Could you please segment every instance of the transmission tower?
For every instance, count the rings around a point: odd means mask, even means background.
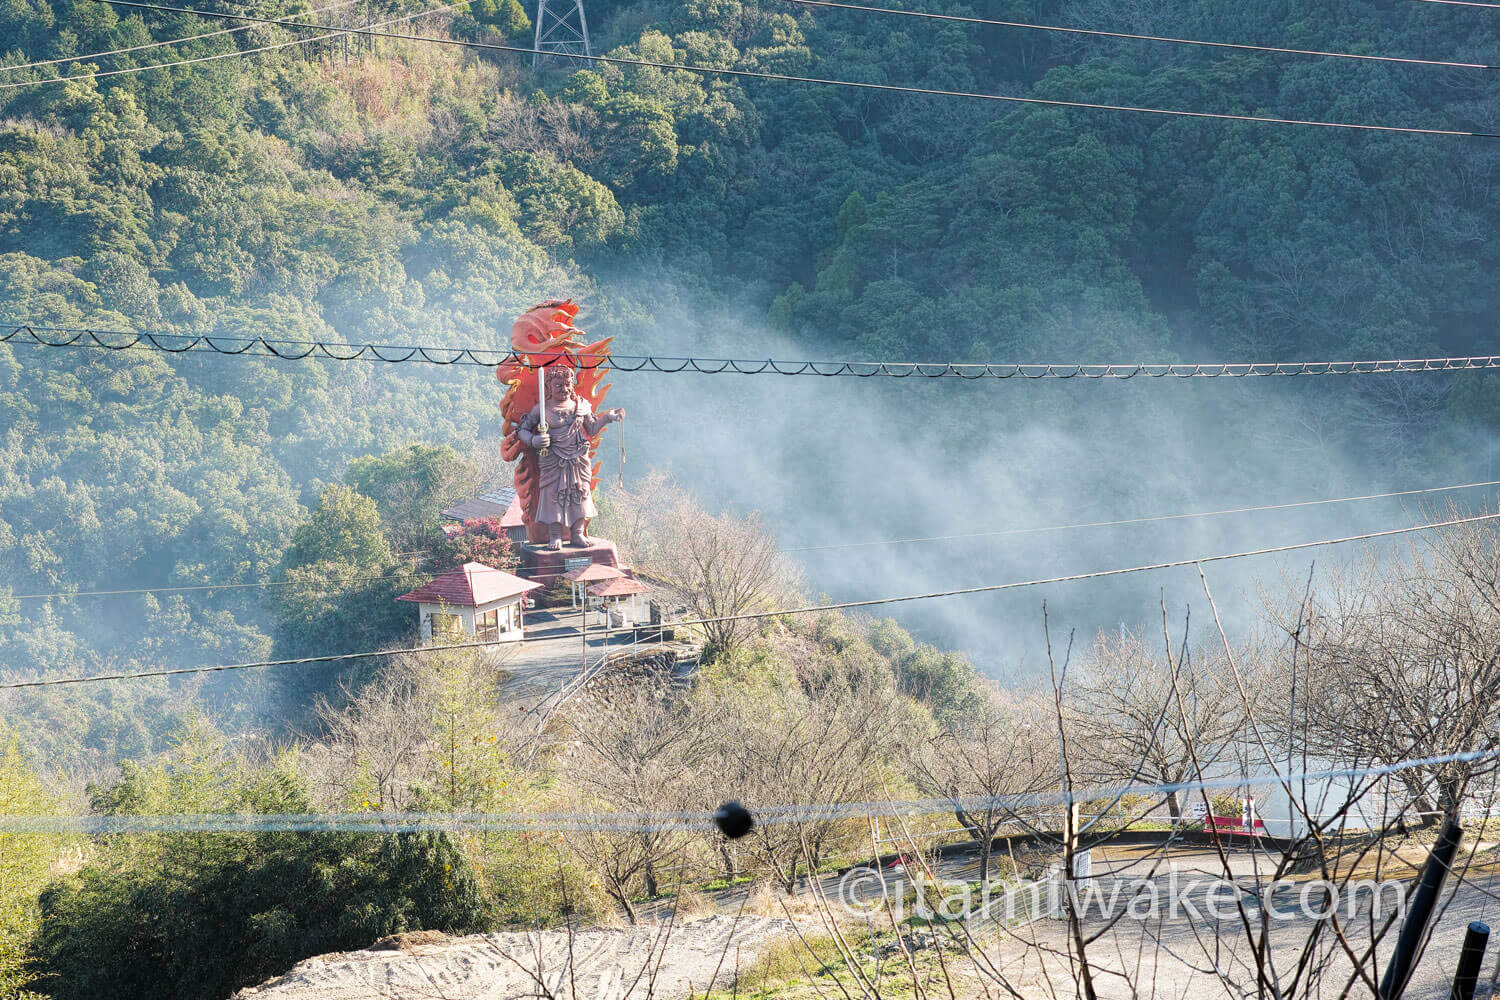
[[[533,64],[534,68],[540,66],[545,58],[551,55],[591,56],[587,24],[582,0],[538,0]],[[578,60],[568,59],[571,64]]]

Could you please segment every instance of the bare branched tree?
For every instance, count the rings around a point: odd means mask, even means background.
[[[871,685],[836,683],[815,692],[788,691],[724,720],[717,765],[731,770],[748,803],[816,806],[871,801],[881,796],[881,777],[905,719],[889,693]],[[789,893],[794,892],[803,864],[814,870],[830,850],[858,832],[858,825],[813,812],[782,824],[762,828],[747,846],[748,852],[770,870],[775,881]]]
[[[1003,803],[1002,798],[1056,789],[1058,781],[1057,740],[1046,716],[1046,706],[1034,699],[985,693],[974,707],[958,716],[930,738],[916,743],[909,762],[917,785],[927,794],[950,801],[957,821],[980,845],[979,881],[988,881],[993,842],[1003,829],[1022,825],[1034,828],[1038,821],[1035,809],[1019,810]]]
[[[321,799],[334,808],[368,808],[399,811],[414,806],[424,768],[423,743],[427,740],[422,707],[411,676],[392,670],[351,696],[346,690],[344,705],[337,707],[325,700],[318,705],[317,715],[325,735],[305,752],[309,770]]]
[[[411,651],[398,656],[378,678],[355,693],[346,692],[341,707],[323,701],[317,711],[325,736],[305,752],[324,801],[344,807],[399,811],[419,807],[478,811],[496,806],[520,788],[528,768],[527,744],[535,735],[498,707],[495,695],[502,672],[493,657],[476,650]]]
[[[1414,543],[1407,550],[1383,557],[1370,552],[1359,564],[1332,573],[1314,595],[1310,618],[1297,640],[1306,662],[1307,740],[1314,755],[1356,766],[1500,750],[1500,533],[1490,524],[1460,526]],[[1473,776],[1494,769],[1494,760],[1448,763],[1402,771],[1399,778],[1427,826],[1455,812]],[[1278,605],[1279,623],[1290,636],[1289,598]]]
[[[1089,656],[1077,667],[1070,693],[1068,722],[1078,749],[1073,767],[1080,778],[1087,781],[1177,783],[1193,778],[1200,766],[1208,777],[1222,770],[1243,720],[1237,693],[1227,681],[1221,657],[1214,655],[1210,646],[1196,657],[1169,658],[1161,648],[1153,648],[1141,636],[1122,629],[1116,633],[1100,633]],[[1173,821],[1182,817],[1182,799],[1175,791],[1165,797]]]
[[[650,828],[609,830],[610,812],[642,813],[684,808],[690,794],[689,767],[702,751],[702,732],[684,704],[672,700],[668,691],[649,686],[627,691],[612,699],[589,698],[570,714],[567,725],[570,744],[563,762],[563,774],[584,799],[584,806],[599,822],[599,828],[576,832],[569,843],[582,862],[599,876],[605,890],[632,924],[638,919],[637,896],[658,896],[660,869],[683,845],[685,837],[679,830]]]
[[[691,619],[721,619],[774,609],[795,595],[796,573],[756,514],[742,517],[728,512],[715,516],[703,510],[691,496],[657,474],[631,490],[615,490],[601,520],[638,569],[665,590],[664,598],[685,609]],[[719,653],[730,652],[757,630],[755,621],[713,621],[702,627],[709,644]]]
[[[753,621],[731,620],[735,616],[775,609],[790,589],[787,584],[792,574],[774,538],[762,526],[756,514],[741,518],[729,513],[714,516],[698,509],[681,509],[676,518],[682,541],[653,566],[655,576],[664,582],[688,610],[690,617],[710,620],[702,626],[708,641],[719,652],[731,650],[758,627]]]

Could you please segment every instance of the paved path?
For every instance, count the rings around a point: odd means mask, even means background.
[[[567,609],[555,610],[533,610],[526,613],[525,639],[507,652],[503,667],[508,676],[500,691],[500,702],[529,709],[539,700],[557,691],[580,674],[585,664],[583,612]],[[607,652],[622,652],[638,644],[635,630],[606,630],[604,614],[591,610],[586,617],[587,666],[596,666]],[[690,648],[683,644],[679,649],[679,658]],[[649,630],[642,637],[655,637]],[[648,645],[643,640],[638,646],[643,649]]]
[[[1184,893],[1185,906],[1143,919],[1124,918],[1113,924],[1091,913],[1084,923],[1085,936],[1103,935],[1089,953],[1104,971],[1100,998],[1141,996],[1130,984],[1139,984],[1147,995],[1179,997],[1230,997],[1238,992],[1225,983],[1223,975],[1253,992],[1255,985],[1253,950],[1233,904],[1221,907],[1217,918],[1208,904],[1208,890]],[[1408,1000],[1440,1000],[1447,996],[1466,922],[1480,918],[1495,922],[1500,877],[1482,872],[1460,885],[1450,885],[1444,895],[1445,908],[1405,995]],[[1287,918],[1270,922],[1269,938],[1277,976],[1285,984],[1295,972],[1310,937],[1321,971],[1322,995],[1340,996],[1354,969],[1326,921],[1319,922],[1300,912],[1294,888],[1277,892],[1276,906]],[[1026,930],[1054,965],[1053,975],[1066,977],[1066,923],[1044,919]],[[1341,927],[1357,954],[1368,947],[1371,923],[1367,896],[1351,919],[1345,901],[1340,904]],[[1393,927],[1386,936],[1371,967],[1377,978],[1389,959],[1397,932]],[[1251,899],[1246,902],[1258,937],[1259,912]],[[1486,982],[1495,968],[1493,948],[1484,970]],[[1369,996],[1371,991],[1357,984],[1347,996]],[[1306,970],[1299,995],[1307,995]],[[1013,945],[1008,950],[1018,957],[1022,951]]]
[[[1085,896],[1084,936],[1099,939],[1090,949],[1101,998],[1177,997],[1233,997],[1240,993],[1223,978],[1254,992],[1253,955],[1233,897],[1238,889],[1254,928],[1262,927],[1259,896],[1272,879],[1274,864],[1264,852],[1241,848],[1228,853],[1228,873],[1216,852],[1184,844],[1163,852],[1148,845],[1115,845],[1094,851],[1092,892]],[[1313,875],[1303,875],[1276,886],[1269,935],[1278,978],[1286,985],[1311,938],[1326,996],[1338,995],[1354,968],[1325,921],[1317,919],[1324,898]],[[1451,882],[1445,891],[1443,911],[1406,995],[1409,1000],[1441,1000],[1446,997],[1466,923],[1477,918],[1493,925],[1500,917],[1500,876],[1481,862],[1462,884]],[[1019,981],[1045,994],[1047,982],[1071,986],[1068,929],[1065,921],[1044,919],[986,941],[987,953]],[[1346,890],[1338,904],[1341,928],[1357,953],[1369,946],[1373,894]],[[959,856],[940,868],[938,878],[974,877],[973,856]],[[1389,930],[1372,965],[1378,975],[1388,959],[1397,933]],[[1379,910],[1388,914],[1411,874],[1387,888]],[[1493,946],[1484,967],[1485,981],[1500,972]],[[1307,995],[1307,970],[1303,970],[1299,995]],[[1129,906],[1134,896],[1151,905]],[[1494,864],[1491,850],[1479,856]],[[1357,986],[1350,995],[1369,995]],[[1311,903],[1311,913],[1303,905],[1304,895]]]

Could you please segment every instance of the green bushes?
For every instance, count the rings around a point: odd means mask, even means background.
[[[269,831],[233,834],[182,832],[104,837],[94,845],[96,860],[47,888],[40,897],[40,928],[31,948],[31,964],[41,987],[56,1000],[91,997],[222,1000],[236,989],[284,971],[297,961],[316,954],[364,947],[383,935],[422,928],[462,934],[488,927],[492,915],[464,849],[447,835]],[[319,811],[296,753],[275,754],[269,761],[249,759],[204,720],[194,719],[173,736],[170,750],[151,762],[123,762],[119,780],[107,787],[91,787],[92,811],[109,816],[221,814],[275,816]]]
[[[49,862],[60,854],[64,846],[60,838],[42,835],[22,835],[0,832],[0,1000],[29,997],[28,987],[32,980],[32,970],[27,968],[25,951],[27,943],[38,926],[38,897],[49,876]],[[0,817],[44,814],[53,811],[53,798],[28,764],[14,735],[0,722]]]
[[[301,959],[321,953],[364,947],[381,936],[417,928],[465,934],[487,927],[488,917],[474,874],[462,850],[445,834],[272,833],[255,835],[183,835],[164,840],[158,852],[86,868],[76,879],[50,887],[41,897],[43,931],[35,948],[45,987],[56,1000],[113,997],[119,1000],[219,1000],[238,989],[284,971]]]

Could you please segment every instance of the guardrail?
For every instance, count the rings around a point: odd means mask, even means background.
[[[540,723],[544,725],[550,714],[575,695],[611,663],[623,659],[633,659],[659,652],[670,651],[670,647],[659,644],[642,649],[635,647],[605,651],[599,659],[559,685],[558,690],[541,699],[524,714],[529,715],[541,713]]]

